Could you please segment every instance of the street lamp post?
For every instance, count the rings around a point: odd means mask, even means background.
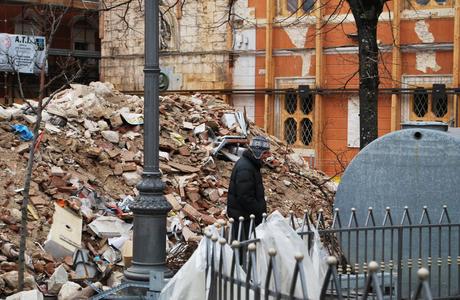
[[[144,80],[144,169],[141,182],[137,186],[140,195],[130,207],[134,215],[133,252],[132,266],[125,271],[125,277],[132,281],[149,281],[151,271],[166,273],[166,221],[168,213],[172,208],[163,195],[164,188],[159,167],[159,76],[160,72],[159,63],[159,0],[145,0],[145,57]]]

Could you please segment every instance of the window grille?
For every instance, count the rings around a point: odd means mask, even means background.
[[[297,109],[297,93],[293,90],[294,91],[289,91],[286,93],[285,100],[285,107],[286,111],[290,114],[294,114]]]
[[[432,88],[428,86],[424,87],[418,87],[411,96],[410,110],[410,121],[436,121],[449,122],[452,110],[453,102],[452,96],[444,93],[429,93],[426,88]],[[442,90],[445,87],[441,87]]]
[[[313,125],[311,121],[307,118],[306,118],[301,121],[301,140],[304,145],[307,146],[311,144],[313,136]]]
[[[292,89],[288,90],[285,94],[281,96],[282,105],[281,118],[281,123],[283,138],[287,144],[292,145],[297,148],[314,148],[314,94],[309,91],[307,86],[304,92],[300,93],[296,90]]]
[[[295,144],[297,139],[297,123],[295,119],[293,118],[288,118],[285,122],[285,138],[286,142],[290,145]]]
[[[415,115],[422,118],[427,114],[428,110],[428,106],[429,98],[427,90],[423,88],[416,88],[418,89],[414,92],[412,109]]]

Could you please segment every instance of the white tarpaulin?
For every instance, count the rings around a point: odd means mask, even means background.
[[[306,277],[306,286],[309,299],[319,299],[321,289],[327,269],[327,265],[325,260],[326,254],[321,251],[322,246],[319,237],[315,236],[314,243],[310,252],[305,241],[293,230],[288,221],[279,212],[275,211],[268,218],[266,222],[259,225],[256,229],[256,234],[260,241],[257,245],[257,260],[258,274],[266,274],[268,265],[268,253],[271,248],[277,250],[276,260],[278,272],[280,279],[280,287],[284,294],[288,294],[290,290],[292,277],[296,263],[295,258],[296,253],[304,255],[303,266]],[[302,298],[303,297],[301,285],[299,280],[296,285],[295,296]],[[262,275],[262,286],[265,286],[264,277]],[[274,287],[272,280],[271,288],[273,291]]]
[[[209,291],[210,273],[208,273],[208,280],[205,280],[206,272],[206,267],[207,251],[211,251],[210,241],[206,239],[202,239],[198,247],[189,259],[162,290],[159,300],[180,300],[184,299],[191,300],[205,300]],[[228,244],[224,244],[223,253],[224,260],[223,262],[226,275],[230,274],[229,270],[231,265],[233,251]],[[240,274],[240,279],[244,281],[246,277],[244,271],[238,265],[235,272]],[[216,253],[220,253],[221,247],[219,243],[216,243]],[[216,256],[215,266],[219,266],[219,255]],[[217,233],[216,227],[211,227],[213,234]]]
[[[45,58],[45,38],[40,36],[17,35],[0,33],[0,72],[11,72],[13,71],[30,74],[37,73],[39,66],[43,65]]]
[[[288,295],[290,290],[291,281],[295,265],[295,254],[300,253],[304,255],[303,266],[306,277],[306,285],[309,299],[318,299],[327,269],[325,258],[328,254],[323,251],[317,232],[315,234],[310,252],[306,243],[289,225],[288,221],[278,212],[274,212],[265,223],[260,224],[256,229],[257,236],[260,240],[257,244],[257,273],[259,274],[260,286],[263,287],[268,265],[268,255],[269,249],[273,248],[277,250],[276,263],[282,293]],[[161,292],[160,300],[177,300],[181,299],[194,300],[202,300],[207,299],[207,292],[209,288],[206,284],[206,251],[210,251],[209,240],[203,238],[194,254],[165,287]],[[227,270],[227,276],[231,264],[232,256],[232,249],[225,243],[224,248],[224,270]],[[302,289],[299,280],[295,292],[295,296],[302,297]],[[240,274],[240,279],[244,281],[245,275],[244,271],[238,265],[238,270]],[[216,252],[220,253],[220,245],[216,242]],[[247,300],[254,299],[252,291]],[[211,227],[213,234],[218,233],[215,228]],[[270,288],[274,290],[273,281]],[[216,266],[220,265],[217,260]],[[261,290],[262,296],[265,291]]]

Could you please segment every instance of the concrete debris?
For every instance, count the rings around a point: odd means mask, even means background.
[[[113,216],[101,216],[88,225],[88,226],[96,235],[102,238],[106,238],[117,237],[122,236],[128,233],[132,229],[132,224],[129,224],[118,218]]]
[[[64,265],[60,265],[55,271],[48,281],[48,292],[52,294],[58,294],[61,288],[68,280],[68,275],[66,269],[62,266]]]
[[[36,161],[31,183],[28,228],[30,233],[27,246],[28,266],[35,276],[27,275],[26,279],[28,290],[38,286],[47,297],[47,281],[51,292],[58,293],[58,299],[79,299],[95,292],[70,281],[87,279],[100,285],[116,286],[122,267],[130,267],[133,253],[132,236],[133,215],[129,207],[139,194],[136,186],[141,180],[143,158],[143,98],[125,95],[113,89],[112,84],[96,82],[88,86],[76,84],[56,94],[44,112],[44,132],[36,149]],[[334,190],[324,174],[312,169],[284,143],[266,134],[252,123],[246,123],[244,116],[215,96],[198,94],[191,96],[168,95],[160,99],[160,167],[165,185],[164,195],[173,208],[168,218],[168,244],[171,250],[168,257],[169,268],[177,270],[193,252],[205,226],[227,218],[225,210],[229,181],[234,163],[245,149],[252,136],[263,135],[270,139],[272,156],[262,172],[266,189],[267,203],[270,211],[278,210],[285,215],[292,209],[296,212],[324,210],[327,222],[331,218]],[[8,108],[0,108],[0,205],[1,249],[0,258],[0,297],[11,295],[17,288],[17,253],[19,242],[21,193],[25,175],[29,142],[22,141],[11,130],[11,124],[26,124],[31,115],[23,117],[28,104],[17,104]],[[68,275],[69,282],[65,282],[64,273]],[[53,285],[50,276],[58,283]]]
[[[13,291],[18,288],[18,282],[19,280],[18,275],[18,271],[10,271],[6,273],[1,275],[0,274],[0,278],[5,282],[5,290],[8,291]],[[25,273],[24,280],[24,286],[26,290],[30,290],[34,288],[35,286],[35,280],[33,276],[28,273]]]
[[[125,172],[127,173],[123,173],[122,176],[126,185],[130,186],[134,186],[138,184],[139,183],[141,179],[141,175],[135,172]]]
[[[31,291],[26,291],[20,292],[10,296],[6,297],[6,300],[42,300],[44,299],[43,295],[40,291],[36,290],[29,290]]]
[[[68,300],[75,299],[75,295],[82,291],[82,287],[78,284],[74,282],[69,281],[62,286],[60,291],[59,292],[58,296],[58,300]]]
[[[118,132],[114,131],[102,131],[101,133],[104,138],[109,141],[113,143],[118,143],[120,139],[119,134]]]

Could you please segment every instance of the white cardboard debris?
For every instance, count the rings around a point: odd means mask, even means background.
[[[47,240],[44,245],[45,250],[55,258],[73,255],[76,249],[81,247],[82,229],[82,225],[83,223],[82,218],[73,213],[68,210],[63,208],[56,204],[55,205],[55,211],[53,217],[53,222]]]

